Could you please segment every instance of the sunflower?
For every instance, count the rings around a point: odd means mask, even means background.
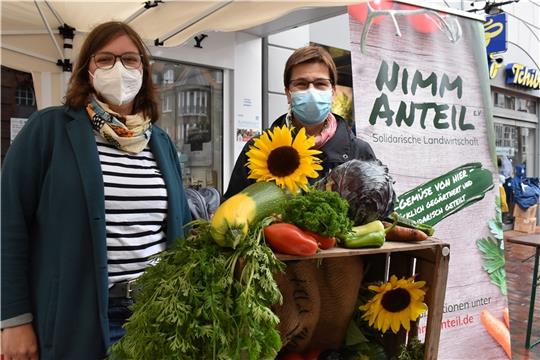
[[[372,285],[367,288],[377,293],[364,305],[359,309],[366,312],[361,317],[369,321],[369,326],[372,326],[384,333],[390,328],[396,334],[399,330],[401,324],[408,332],[410,329],[410,321],[415,321],[421,314],[427,310],[427,305],[423,302],[425,294],[424,287],[426,281],[414,281],[414,276],[407,279],[403,278],[398,280],[396,276],[392,275],[389,282],[378,285]]]
[[[253,144],[247,153],[248,159],[247,165],[250,170],[248,178],[254,179],[258,182],[263,181],[275,181],[277,185],[283,188],[287,188],[290,192],[294,194],[298,192],[300,188],[307,191],[308,178],[318,178],[317,171],[322,170],[322,166],[319,164],[320,160],[314,156],[322,152],[311,148],[315,145],[315,138],[307,136],[304,128],[300,129],[294,139],[290,128],[284,126],[282,127],[276,127],[272,130],[265,131],[259,138],[255,139]]]

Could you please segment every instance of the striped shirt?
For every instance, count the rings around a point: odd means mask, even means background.
[[[141,275],[150,262],[148,258],[166,249],[166,240],[167,191],[162,175],[148,146],[138,154],[131,154],[117,149],[105,141],[100,135],[96,133],[96,141],[103,175],[105,202],[109,287],[115,283],[134,279]]]

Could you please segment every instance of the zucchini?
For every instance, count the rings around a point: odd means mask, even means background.
[[[247,187],[242,191],[228,199],[218,207],[211,221],[210,233],[216,243],[223,247],[236,248],[243,240],[247,235],[249,231],[249,226],[272,214],[281,212],[288,198],[284,191],[273,182],[257,182]]]

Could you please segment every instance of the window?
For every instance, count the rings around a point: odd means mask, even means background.
[[[496,92],[494,92],[494,106],[497,107],[504,108],[504,95],[500,93]]]
[[[163,84],[173,84],[174,80],[174,70],[172,69],[168,69],[170,70],[166,70],[163,75]]]
[[[517,128],[513,126],[495,123],[495,133],[496,137],[495,141],[498,155],[506,155],[511,158],[518,151],[518,147]]]
[[[537,114],[537,102],[534,100],[526,100],[526,104],[525,107],[526,107],[528,112],[532,114]]]
[[[524,112],[532,114],[537,114],[537,101],[532,98],[510,95],[499,92],[493,91],[493,105],[496,107],[519,111],[520,112]]]
[[[532,114],[536,114],[536,109],[537,101],[519,97],[517,99],[517,111],[530,113]]]
[[[514,166],[518,164],[526,164],[526,176],[531,176],[535,173],[534,164],[534,156],[535,140],[536,133],[534,128],[521,127],[503,124],[495,123],[496,149],[497,155],[500,156],[504,155],[508,157]]]
[[[176,146],[182,166],[183,178],[185,186],[213,186],[222,192],[222,158],[223,96],[223,71],[204,67],[184,64],[163,60],[155,60],[153,66],[153,77],[156,81],[161,99],[162,109],[161,120],[156,124],[167,132]]]
[[[21,85],[16,88],[16,103],[17,105],[26,106],[34,106],[35,104],[35,99],[33,90],[31,86],[25,85]]]
[[[504,97],[504,108],[514,110],[516,109],[516,103],[515,105],[516,99],[514,96],[506,95]]]
[[[162,109],[162,113],[168,113],[172,112],[172,108],[174,99],[174,94],[167,93],[163,93],[161,97]]]

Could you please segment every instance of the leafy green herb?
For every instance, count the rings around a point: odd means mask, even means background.
[[[157,264],[147,269],[138,282],[141,289],[133,308],[134,312],[125,326],[127,333],[112,349],[112,358],[131,359],[273,359],[281,347],[281,341],[277,328],[278,318],[269,307],[283,300],[273,277],[275,273],[283,270],[284,265],[265,244],[262,235],[262,229],[271,219],[264,219],[249,234],[245,241],[235,250],[226,250],[215,243],[210,236],[210,224],[205,221],[195,221],[196,232],[183,241],[177,241],[173,247],[159,255]],[[244,266],[240,274],[235,274],[241,261]]]
[[[504,244],[500,205],[500,199],[498,195],[496,198],[496,217],[490,220],[488,224],[493,237],[482,238],[476,241],[477,247],[482,252],[483,262],[484,260],[483,267],[488,274],[492,283],[499,287],[502,294],[506,296],[507,294],[506,276],[505,269]]]
[[[287,202],[283,216],[284,221],[294,224],[306,230],[312,231],[327,236],[335,236],[349,232],[352,227],[352,223],[347,214],[349,204],[335,192],[312,189],[302,196],[294,196]]]
[[[397,358],[399,360],[424,360],[424,349],[425,347],[423,343],[419,341],[418,337],[414,337],[409,340],[408,344],[404,345],[403,343],[400,347],[400,352]]]

